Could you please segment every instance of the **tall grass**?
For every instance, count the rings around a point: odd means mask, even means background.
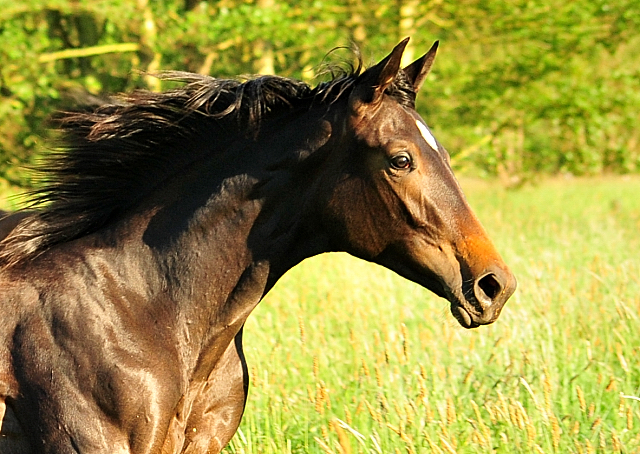
[[[225,453],[551,453],[640,452],[640,216],[640,177],[619,177],[610,179],[556,180],[510,192],[490,183],[468,181],[462,184],[475,210],[519,280],[519,288],[495,324],[468,331],[457,325],[443,300],[380,267],[338,254],[316,257],[289,271],[250,318],[245,328],[245,346],[252,383],[244,421]]]

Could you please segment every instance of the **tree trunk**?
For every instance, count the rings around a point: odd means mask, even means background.
[[[258,74],[270,75],[275,74],[274,59],[274,53],[272,44],[268,40],[261,38],[256,41],[254,45],[254,54],[256,58],[254,65],[255,71]],[[275,0],[258,0],[257,4],[258,8],[266,10],[273,8],[275,5]]]
[[[417,34],[416,19],[418,11],[419,0],[400,0],[400,6],[399,10],[400,14],[399,31],[399,40],[403,39],[406,37],[413,37]],[[415,37],[414,40],[410,40],[403,54],[401,64],[403,68],[414,61],[415,53]]]
[[[143,47],[147,50],[150,57],[150,61],[147,65],[146,70],[147,74],[143,77],[147,86],[150,90],[157,91],[161,91],[161,81],[152,74],[157,73],[160,67],[162,57],[161,53],[157,51],[156,41],[157,37],[157,31],[155,22],[151,8],[148,0],[138,0],[137,6],[142,15],[142,24],[140,36],[140,40]]]
[[[361,0],[350,0],[348,3],[349,17],[347,23],[351,31],[351,38],[358,48],[363,49],[365,46],[365,42],[367,38],[367,31],[365,25],[365,19],[363,15],[364,7]]]

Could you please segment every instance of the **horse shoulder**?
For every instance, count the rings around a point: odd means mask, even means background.
[[[7,377],[13,377],[12,372],[11,360],[12,356],[10,351],[14,344],[16,333],[24,322],[29,319],[32,313],[37,310],[39,299],[39,293],[35,287],[19,278],[15,273],[0,270],[0,320],[3,320],[0,324],[0,397],[9,395],[9,391],[15,389],[15,380]]]
[[[5,398],[0,397],[0,452],[10,454],[32,454],[33,452],[29,443],[26,435],[22,429],[13,409],[11,405],[7,405]]]
[[[117,266],[108,266],[106,259],[98,254],[79,255],[72,247],[46,253],[29,263],[29,280],[18,278],[20,267],[0,273],[0,313],[4,321],[0,325],[0,391],[4,381],[8,389],[17,389],[15,411],[21,421],[29,421],[29,427],[23,427],[28,439],[31,429],[37,427],[44,443],[57,446],[65,441],[55,440],[58,424],[63,423],[74,435],[76,442],[84,446],[98,447],[106,433],[111,441],[111,452],[137,452],[141,446],[161,445],[165,440],[162,432],[182,391],[174,384],[175,368],[171,359],[172,340],[155,335],[153,318],[135,320],[138,314],[132,314],[142,290],[119,285]],[[38,401],[36,389],[43,389],[51,398],[46,401]],[[92,420],[92,431],[82,427],[86,420]],[[57,415],[54,419],[41,417],[50,413]],[[129,298],[131,306],[123,302]],[[41,406],[47,411],[38,411]],[[0,444],[0,453],[5,453]]]
[[[19,421],[12,403],[20,393],[19,384],[14,374],[11,350],[16,331],[23,319],[28,318],[29,312],[37,305],[38,293],[34,287],[11,275],[5,271],[0,271],[0,320],[3,320],[0,324],[0,453],[21,454],[32,454],[32,450],[26,433]]]

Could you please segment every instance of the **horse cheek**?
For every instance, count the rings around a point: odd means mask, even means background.
[[[324,224],[334,250],[346,252],[363,259],[370,260],[384,250],[387,242],[379,221],[383,216],[379,209],[380,205],[379,200],[372,200],[371,191],[363,180],[356,178],[350,178],[345,180],[337,187],[328,203],[324,216]]]

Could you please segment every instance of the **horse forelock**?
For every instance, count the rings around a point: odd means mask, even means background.
[[[330,105],[349,95],[363,67],[359,65],[346,70],[331,69],[332,79],[313,88],[304,82],[277,76],[262,76],[243,80],[223,79],[183,72],[169,72],[159,75],[162,79],[185,83],[182,87],[159,93],[140,91],[106,102],[92,111],[68,112],[57,117],[63,144],[47,155],[38,167],[39,187],[28,195],[28,207],[36,210],[30,221],[23,224],[2,241],[0,248],[0,266],[11,266],[36,256],[51,246],[94,232],[131,207],[161,182],[204,154],[212,152],[211,135],[223,146],[230,140],[229,131],[236,131],[236,137],[255,138],[263,123],[297,109],[309,109],[317,105]],[[413,107],[415,95],[401,70],[395,83],[386,92],[404,106]],[[205,137],[209,147],[201,146]]]

